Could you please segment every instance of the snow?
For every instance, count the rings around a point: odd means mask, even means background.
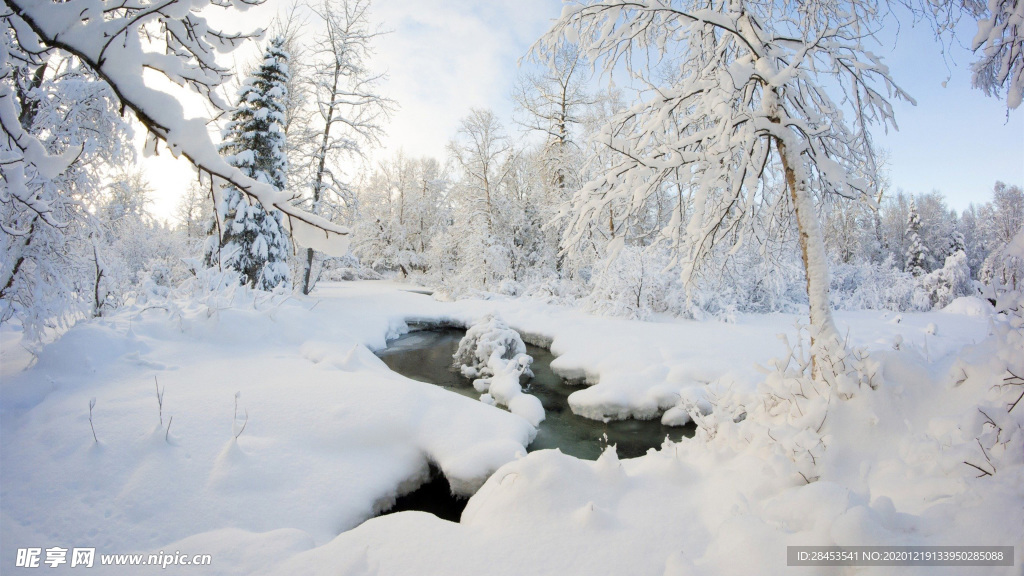
[[[455,491],[472,494],[493,470],[522,452],[535,433],[527,423],[512,415],[391,373],[365,344],[379,348],[400,324],[349,316],[346,309],[359,301],[241,302],[248,292],[240,291],[237,301],[224,310],[195,305],[169,318],[165,312],[133,310],[104,321],[81,323],[41,352],[34,367],[4,380],[0,394],[3,434],[4,565],[13,565],[13,549],[5,544],[34,545],[17,526],[38,527],[54,546],[88,541],[105,550],[154,550],[186,537],[240,527],[255,533],[281,529],[301,530],[309,540],[321,543],[361,522],[392,501],[400,488],[413,489],[433,461],[452,481]],[[240,392],[238,414],[247,411],[248,421],[240,436],[233,416],[235,393]],[[154,375],[164,389],[163,428],[159,423]],[[88,421],[89,398],[97,397],[93,417],[99,444],[94,444]]]
[[[979,317],[984,317],[994,312],[994,307],[987,301],[977,297],[969,296],[965,296],[954,299],[949,305],[942,309],[943,312],[953,314],[960,314]]]
[[[663,574],[784,573],[787,544],[1019,544],[1024,517],[1021,457],[987,448],[1000,467],[996,475],[980,478],[961,461],[985,462],[973,446],[978,409],[995,400],[983,368],[1000,348],[988,337],[993,316],[955,312],[903,313],[898,324],[885,312],[835,313],[837,327],[852,347],[866,347],[881,367],[877,390],[861,389],[828,409],[816,466],[819,479],[807,485],[796,472],[800,467],[754,426],[785,434],[793,422],[759,413],[754,402],[767,379],[758,369],[788,350],[777,334],[797,342],[796,315],[738,315],[735,323],[683,321],[645,322],[603,318],[523,299],[440,301],[393,282],[323,283],[311,298],[275,296],[238,289],[215,298],[168,301],[165,308],[128,307],[107,318],[80,323],[40,352],[37,362],[15,374],[6,367],[13,332],[4,333],[4,374],[0,387],[0,518],[0,565],[12,567],[16,548],[88,545],[103,553],[179,551],[214,555],[210,570],[177,567],[182,574],[447,574],[610,573]],[[639,458],[620,461],[612,449],[592,463],[549,450],[523,455],[535,428],[515,414],[394,374],[373,354],[418,321],[468,325],[496,313],[528,341],[550,343],[558,371],[591,381],[570,399],[574,411],[600,418],[636,415],[702,419],[716,434],[668,444]],[[430,463],[441,469],[459,494],[473,495],[458,525],[415,511],[368,519],[424,480]],[[748,406],[746,420],[725,418],[730,406]],[[89,400],[95,396],[96,444],[89,427]],[[874,573],[928,573],[926,569],[878,569]],[[164,391],[161,426],[154,376]]]

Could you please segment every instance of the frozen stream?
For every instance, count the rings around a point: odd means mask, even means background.
[[[550,363],[555,357],[546,349],[527,345],[527,353],[535,359],[531,367],[536,376],[524,386],[524,390],[540,399],[546,412],[546,418],[540,425],[536,439],[528,446],[529,451],[557,448],[564,453],[584,459],[595,460],[607,445],[615,444],[619,458],[629,458],[643,455],[648,449],[660,447],[666,437],[677,441],[683,436],[693,436],[694,426],[678,427],[663,426],[658,419],[645,421],[631,419],[607,422],[596,421],[573,414],[568,402],[568,396],[580,388],[568,384],[551,370]],[[454,329],[413,331],[392,342],[379,355],[392,370],[413,379],[434,384],[477,400],[481,394],[473,388],[471,381],[463,377],[452,369],[452,357],[466,331]]]

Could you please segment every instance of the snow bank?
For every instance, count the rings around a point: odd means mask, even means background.
[[[35,365],[0,382],[0,499],[3,503],[1,566],[12,567],[17,547],[94,546],[104,554],[167,549],[175,542],[243,541],[255,549],[265,545],[260,533],[292,529],[305,548],[328,541],[387,507],[399,493],[415,488],[432,462],[441,469],[458,494],[471,495],[496,468],[524,453],[536,430],[517,416],[393,373],[371,352],[405,327],[376,305],[361,305],[358,297],[345,300],[274,299],[239,289],[230,303],[186,303],[175,309],[129,309],[108,318],[81,323],[41,352]],[[242,528],[248,536],[224,538],[225,530]],[[89,400],[97,398],[91,417],[99,443],[91,435]],[[161,410],[154,378],[163,392]],[[189,550],[207,553],[198,543]],[[279,552],[296,551],[297,543]]]
[[[786,352],[779,331],[796,343],[795,315],[739,316],[735,324],[683,321],[659,323],[608,319],[518,300],[442,302],[369,282],[320,286],[317,299],[268,297],[245,292],[161,309],[128,309],[111,318],[81,323],[41,353],[34,366],[0,380],[0,565],[12,567],[18,547],[95,545],[100,553],[183,551],[214,554],[214,566],[202,574],[463,574],[474,573],[785,574],[785,546],[797,544],[1020,544],[1024,522],[1024,452],[1017,443],[1006,407],[1014,399],[993,368],[1016,359],[1006,329],[987,340],[991,318],[941,313],[890,315],[875,312],[837,313],[840,330],[878,362],[879,386],[826,400],[827,422],[803,422],[765,401],[765,392],[795,394],[781,385],[759,389],[766,378],[754,367]],[[372,354],[418,319],[464,325],[496,311],[518,330],[550,339],[558,370],[585,376],[592,384],[574,394],[573,407],[596,417],[645,414],[694,419],[702,425],[698,436],[622,462],[611,452],[591,463],[546,450],[516,459],[536,432],[526,421],[505,411],[393,374]],[[364,520],[421,479],[430,462],[439,467],[462,495],[475,492],[459,525],[417,512]],[[880,568],[871,573],[928,574],[930,569]],[[93,443],[88,406],[97,397],[93,418],[99,443]],[[164,390],[161,424],[153,377]],[[814,433],[784,435],[782,427],[792,425]],[[794,460],[795,447],[815,461]],[[800,473],[818,478],[808,485]]]
[[[501,467],[470,501],[458,525],[420,513],[405,513],[374,519],[322,546],[267,569],[266,574],[594,574],[716,575],[721,574],[792,574],[786,563],[787,545],[963,545],[1018,546],[1024,536],[1024,447],[1020,426],[1024,413],[1006,411],[1020,390],[993,387],[1008,366],[1015,374],[1024,371],[1024,340],[1005,323],[989,338],[954,355],[930,360],[916,345],[873,353],[875,379],[843,393],[823,388],[815,394],[785,360],[776,364],[764,386],[750,391],[718,380],[703,394],[686,397],[690,415],[701,423],[697,436],[622,462],[611,448],[596,462],[581,461],[554,451],[539,451]],[[871,567],[870,574],[933,574],[935,567]],[[1017,574],[1018,567],[957,567],[956,574]],[[715,410],[702,415],[705,403]],[[833,573],[812,567],[810,573]]]

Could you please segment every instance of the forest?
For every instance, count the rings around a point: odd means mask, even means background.
[[[466,109],[437,156],[415,156],[383,144],[402,103],[388,94],[388,71],[376,66],[375,51],[396,33],[375,18],[372,0],[266,1],[275,11],[250,32],[235,23],[264,0],[3,0],[0,52],[0,352],[1,568],[75,567],[82,543],[111,574],[148,562],[188,573],[644,573],[659,574],[794,573],[786,550],[801,546],[978,546],[1010,563],[957,564],[970,573],[1012,572],[1024,527],[1024,261],[1024,182],[986,181],[987,196],[955,209],[941,190],[907,190],[891,184],[893,161],[878,134],[898,130],[896,104],[915,102],[880,55],[879,36],[901,26],[922,26],[941,48],[965,47],[973,87],[1016,119],[1024,93],[1024,4],[1013,0],[584,0],[554,4],[545,30],[520,57],[507,116],[485,106]],[[418,331],[459,342],[441,358],[455,385],[424,380],[396,369],[388,356],[416,346]],[[193,179],[169,215],[152,210],[160,179],[141,159],[165,154],[188,161]],[[405,498],[438,480],[458,505],[453,522],[404,508]],[[564,414],[604,429],[579,456],[550,437]],[[629,445],[632,423],[655,423],[652,445]],[[541,388],[541,371],[567,391],[557,408]],[[872,565],[881,575],[935,564]]]

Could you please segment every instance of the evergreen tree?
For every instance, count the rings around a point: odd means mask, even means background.
[[[220,149],[228,162],[253,179],[270,184],[279,190],[285,188],[287,169],[284,129],[289,57],[283,47],[284,37],[273,38],[264,54],[263,62],[245,82],[239,92],[239,102],[224,132],[224,140]],[[276,210],[267,211],[260,204],[253,204],[235,187],[229,186],[222,189],[212,234],[219,234],[219,244],[214,237],[208,242],[206,260],[208,265],[217,265],[237,271],[242,276],[242,282],[258,289],[271,290],[280,285],[290,286],[290,271],[287,261],[290,250],[289,238],[283,226],[281,213]]]
[[[912,198],[911,200],[907,224],[907,246],[905,269],[916,277],[927,273],[926,266],[928,250],[924,245],[920,237],[921,225],[921,220],[917,210],[916,203]]]

